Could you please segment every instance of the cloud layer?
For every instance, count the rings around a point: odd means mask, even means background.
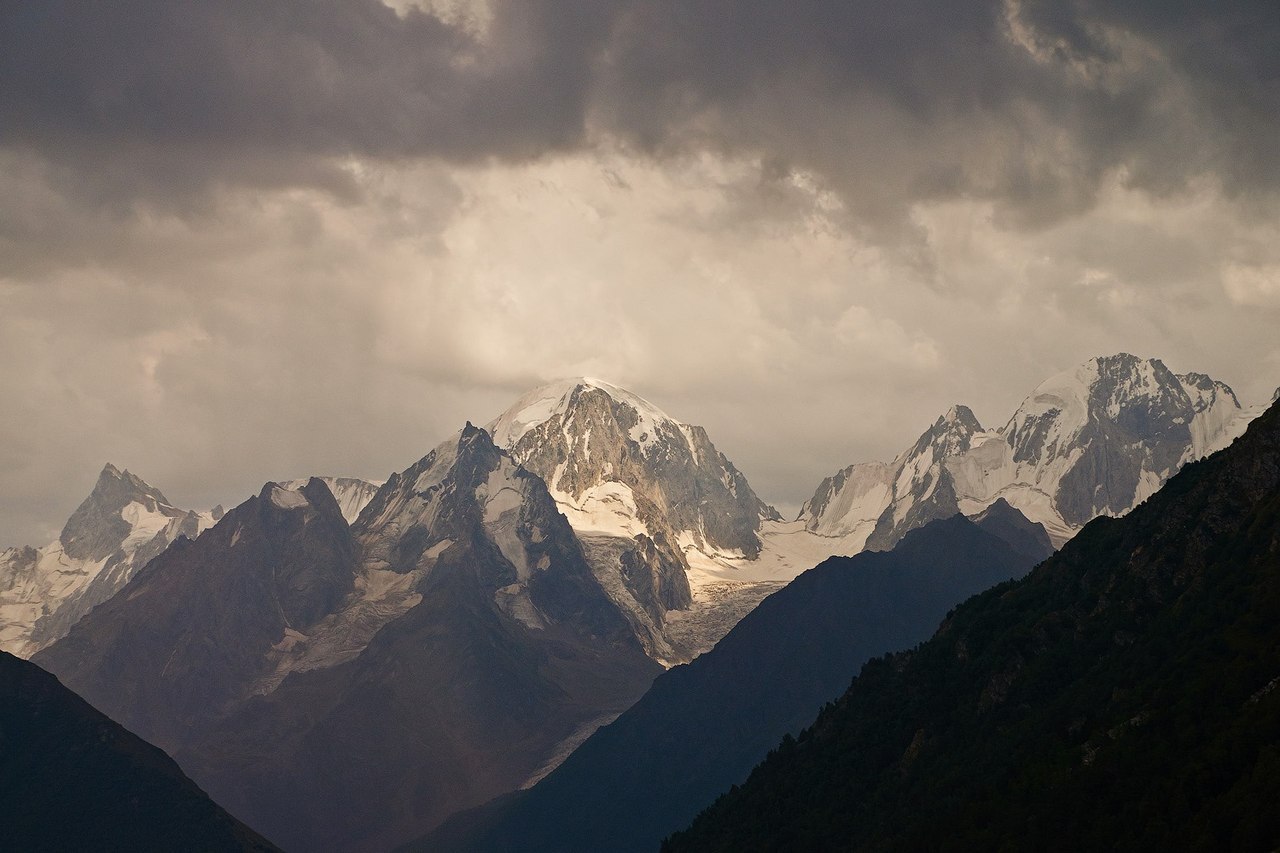
[[[8,414],[0,429],[0,545],[49,539],[107,460],[129,466],[188,506],[240,500],[265,480],[314,472],[381,476],[414,460],[468,418],[483,423],[534,382],[583,372],[644,392],[680,419],[702,423],[766,498],[794,508],[827,473],[853,460],[892,456],[952,401],[967,401],[994,427],[1041,377],[1096,354],[1126,350],[1165,358],[1174,369],[1207,371],[1260,401],[1280,382],[1280,208],[1279,10],[1272,4],[976,2],[648,2],[548,0],[382,4],[371,0],[0,4],[0,389]]]

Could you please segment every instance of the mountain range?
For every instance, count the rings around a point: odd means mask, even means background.
[[[652,851],[665,835],[683,826],[718,792],[741,780],[782,736],[795,733],[812,720],[822,704],[838,694],[866,659],[926,640],[950,608],[967,597],[1024,573],[1053,551],[1046,532],[1001,500],[975,521],[959,515],[910,532],[892,552],[830,558],[764,600],[707,653],[658,677],[646,695],[614,722],[596,732],[557,769],[533,787],[458,816],[409,850],[444,851]]]
[[[1227,446],[1262,409],[1244,409],[1230,387],[1199,373],[1176,375],[1160,361],[1123,353],[1094,359],[1042,382],[1022,403],[1001,429],[985,431],[969,408],[954,406],[891,463],[870,462],[852,465],[823,481],[799,514],[807,531],[837,540],[848,550],[887,550],[909,529],[958,511],[972,513],[1001,497],[1044,526],[1060,545],[1098,515],[1123,515],[1155,492],[1180,466]]]
[[[1040,384],[999,431],[984,431],[970,409],[955,405],[891,463],[856,463],[823,481],[792,523],[758,498],[743,475],[714,447],[704,429],[678,422],[644,399],[597,379],[567,380],[532,390],[486,427],[496,443],[543,480],[577,537],[592,570],[649,654],[666,667],[705,651],[762,598],[828,556],[889,548],[907,531],[932,519],[977,512],[1001,496],[1044,526],[1059,545],[1095,514],[1121,514],[1145,497],[1182,464],[1229,443],[1263,407],[1243,408],[1229,386],[1200,374],[1173,375],[1160,361],[1122,354],[1095,359]],[[109,464],[58,540],[42,548],[12,548],[0,553],[0,647],[27,657],[60,637],[92,607],[115,594],[140,567],[180,536],[195,536],[221,516],[221,507],[201,514],[174,508],[157,489]],[[322,477],[351,524],[383,484],[354,478]],[[283,482],[286,489],[299,490],[306,480]]]
[[[131,473],[106,464],[90,494],[77,508],[55,541],[41,548],[9,548],[0,553],[0,649],[26,658],[65,635],[72,625],[97,605],[110,599],[150,560],[160,554],[179,537],[193,538],[221,517],[221,507],[204,514],[175,508],[161,492]]]
[[[786,738],[741,786],[728,791],[687,829],[665,843],[663,851],[1012,849],[1273,850],[1280,839],[1280,813],[1273,807],[1280,770],[1280,638],[1275,616],[1280,608],[1280,405],[1275,404],[1226,450],[1185,467],[1162,489],[1122,519],[1098,518],[1024,580],[994,588],[957,609],[921,648],[869,662],[844,695],[797,738]]]
[[[299,492],[271,483],[193,542],[182,540],[138,574],[122,594],[98,607],[34,659],[119,722],[169,751],[196,781],[236,815],[290,849],[381,849],[427,830],[452,812],[516,788],[554,757],[562,742],[629,707],[659,671],[589,569],[581,548],[542,480],[519,467],[479,429],[468,425],[455,437],[388,481],[349,527],[327,485],[313,478]]]
[[[43,549],[11,549],[0,555],[0,636],[126,727],[170,752],[193,779],[231,812],[289,849],[381,850],[423,835],[452,815],[522,788],[534,804],[550,789],[603,794],[571,767],[629,760],[599,746],[640,720],[668,722],[659,755],[678,753],[671,731],[707,746],[680,788],[637,757],[630,760],[650,785],[688,792],[681,802],[614,813],[619,827],[657,817],[635,835],[655,842],[747,770],[781,734],[795,731],[843,687],[862,659],[924,639],[948,606],[986,585],[983,573],[935,581],[940,612],[912,610],[911,631],[870,630],[878,617],[917,600],[909,583],[879,601],[856,650],[809,664],[822,632],[765,620],[768,613],[826,612],[820,600],[802,598],[807,582],[778,600],[808,603],[754,611],[757,604],[832,555],[891,549],[917,528],[967,515],[1009,551],[1042,554],[1045,527],[1059,545],[1089,513],[1121,514],[1189,460],[1230,440],[1258,410],[1244,410],[1226,385],[1192,374],[1175,377],[1159,363],[1124,355],[1097,359],[1038,388],[1004,429],[985,433],[969,409],[955,406],[893,463],[856,465],[823,483],[795,521],[783,521],[699,427],[682,424],[638,396],[597,379],[574,379],[533,390],[483,429],[469,425],[384,483],[337,477],[272,483],[228,513],[176,510],[156,489],[109,465],[58,541]],[[773,679],[822,670],[793,696],[777,698],[770,722],[717,731],[714,714],[682,719],[680,708],[645,702],[628,712],[664,668],[676,667],[658,685],[717,671],[714,660],[735,660],[733,690],[686,694],[693,707],[750,706]],[[753,618],[719,656],[703,655],[753,611]],[[723,737],[742,734],[741,752],[726,748]]]
[[[127,584],[134,574],[179,538],[192,539],[215,524],[225,512],[220,505],[206,512],[178,509],[157,489],[130,472],[106,463],[92,490],[68,520],[58,538],[47,546],[10,548],[0,552],[0,649],[26,658],[64,636],[72,625],[97,605],[110,599]],[[343,477],[321,477],[338,501],[343,515],[352,523],[382,483]],[[300,489],[306,480],[286,482],[286,488]]]

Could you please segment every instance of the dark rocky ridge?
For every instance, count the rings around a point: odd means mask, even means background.
[[[1085,849],[1274,850],[1280,838],[1274,793],[1280,781],[1280,690],[1280,637],[1274,616],[1280,607],[1280,405],[1274,405],[1229,448],[1185,467],[1154,496],[1122,519],[1099,518],[1024,580],[995,589],[961,606],[920,649],[869,663],[851,687],[800,739],[784,741],[743,786],[726,794],[685,832],[673,837],[664,850],[831,849],[890,851],[932,849]]]
[[[237,815],[292,849],[380,850],[426,831],[452,812],[516,788],[587,722],[619,712],[636,700],[659,671],[598,583],[541,479],[521,469],[483,433],[468,424],[459,437],[388,481],[350,529],[324,483],[313,478],[299,495],[271,484],[194,542],[181,542],[154,561],[120,593],[39,657],[93,702],[169,748],[187,772]]]
[[[1016,551],[1038,562],[1053,553],[1055,549],[1049,536],[1041,524],[1033,522],[1002,498],[970,518],[986,531],[1000,538]]]
[[[996,583],[1020,575],[1052,550],[1046,542],[1037,555],[1022,555],[984,527],[957,516],[910,533],[894,551],[830,559],[763,601],[709,652],[660,676],[643,699],[585,742],[562,766],[533,787],[452,819],[436,833],[405,850],[456,851],[652,851],[663,836],[689,820],[716,792],[741,779],[778,739],[810,722],[822,703],[837,695],[866,658],[926,639],[953,604]],[[1024,548],[1036,525],[1018,525],[1005,514],[998,532],[1017,531],[1016,542]]]
[[[218,807],[162,751],[123,729],[59,683],[56,678],[33,664],[0,651],[0,800],[6,809],[1,835],[5,849],[32,853],[86,850],[171,851],[273,851],[278,849]]]
[[[333,608],[353,586],[354,541],[325,484],[313,479],[300,493],[306,504],[295,508],[282,508],[271,498],[282,490],[272,482],[195,541],[181,539],[135,575],[125,589],[80,620],[68,635],[32,658],[96,707],[170,753],[184,746],[229,707],[247,697],[251,682],[262,674],[267,651],[290,629],[304,629]]]

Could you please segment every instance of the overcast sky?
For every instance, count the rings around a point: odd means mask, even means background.
[[[1268,401],[1280,378],[1280,3],[1162,0],[438,0],[120,0],[110,3],[0,1],[0,545],[50,542],[108,460],[136,472],[185,508],[237,503],[268,480],[326,473],[382,478],[409,465],[468,419],[484,424],[537,382],[586,373],[635,390],[683,421],[701,424],[765,499],[793,512],[824,476],[853,461],[893,457],[954,401],[969,403],[986,426],[998,427],[1039,380],[1095,355],[1127,351],[1226,380],[1247,403]]]

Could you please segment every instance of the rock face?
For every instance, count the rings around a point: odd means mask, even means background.
[[[759,534],[762,522],[779,516],[756,496],[741,473],[714,446],[703,428],[679,423],[644,399],[600,380],[573,379],[541,387],[525,395],[488,427],[495,440],[526,468],[541,477],[582,542],[596,577],[629,619],[638,637],[656,659],[670,663],[689,658],[690,652],[673,644],[665,629],[666,612],[688,608],[692,601],[688,577],[690,555],[726,555],[749,560],[759,557],[762,546]]]
[[[175,508],[161,492],[126,470],[122,472],[109,464],[104,467],[92,491],[67,522],[58,539],[43,548],[19,548],[0,551],[0,649],[26,657],[62,637],[85,614],[117,593],[139,569],[180,537],[192,538],[216,521],[214,514],[200,514]]]
[[[85,702],[36,665],[0,651],[0,799],[6,807],[3,835],[6,849],[29,851],[103,850],[160,851],[185,850],[217,851],[275,851],[275,847],[216,806],[162,751],[125,730]]]
[[[1240,406],[1228,387],[1194,373],[1186,384],[1157,360],[1145,360],[1125,354],[1088,362],[1076,370],[1047,380],[1025,401],[1002,431],[1015,470],[1014,481],[1053,496],[1052,509],[1074,530],[1098,515],[1121,515],[1154,492],[1181,464],[1204,453],[1225,419],[1223,409],[1239,412]]]
[[[851,466],[823,483],[800,513],[807,529],[822,536],[857,538],[866,529],[865,547],[878,551],[890,547],[907,531],[933,518],[945,517],[958,510],[972,515],[1001,497],[1044,526],[1060,544],[1097,515],[1121,515],[1147,498],[1184,464],[1221,448],[1240,434],[1257,411],[1242,409],[1231,388],[1202,374],[1175,375],[1159,361],[1123,354],[1095,359],[1043,382],[1022,404],[1001,430],[985,431],[967,408],[956,406],[892,463]]]
[[[1025,535],[1038,529],[1009,508],[976,525],[961,516],[934,522],[908,534],[895,551],[829,559],[762,602],[706,654],[659,677],[647,694],[631,709],[587,740],[564,764],[532,788],[449,820],[438,832],[408,849],[448,853],[504,850],[573,852],[654,850],[666,834],[684,825],[721,790],[739,781],[786,733],[794,734],[813,719],[822,703],[836,697],[867,658],[927,639],[950,608],[968,596],[1023,573],[1052,550],[1045,537],[1037,553],[1024,555],[986,527],[1018,532],[1018,548],[1027,547]]]
[[[954,481],[944,461],[970,451],[974,437],[981,432],[981,427],[973,413],[965,406],[955,405],[918,439],[915,445],[900,456],[890,504],[879,517],[866,543],[870,550],[889,550],[907,532],[936,519],[949,517],[959,511]]]
[[[971,517],[972,521],[984,530],[1000,538],[1017,552],[1037,562],[1046,558],[1054,552],[1054,546],[1043,525],[1033,522],[1002,498],[999,499],[979,513]]]
[[[1280,596],[1280,406],[1273,405],[1229,449],[1184,467],[1161,491],[1121,519],[1099,518],[1024,579],[974,598],[957,608],[932,639],[917,649],[868,664],[841,699],[826,708],[809,730],[780,744],[741,787],[728,792],[662,849],[703,853],[749,849],[862,850],[1273,850],[1280,841],[1280,815],[1273,806],[1280,773],[1275,746],[1280,736],[1280,634],[1275,615]]]
[[[314,478],[299,492],[271,484],[195,541],[175,545],[37,659],[93,703],[171,751],[186,771],[228,809],[290,849],[381,850],[428,830],[451,813],[516,788],[560,754],[562,744],[630,706],[659,671],[593,574],[578,543],[541,479],[520,467],[482,431],[470,427],[385,484],[350,528],[325,484]]]
[[[338,505],[343,516],[349,524],[354,524],[360,513],[374,497],[383,483],[356,478],[344,477],[320,476],[314,478],[321,480],[328,488]],[[311,478],[287,481],[280,484],[285,488],[296,491],[302,489]]]
[[[103,603],[74,626],[66,637],[36,655],[34,660],[111,717],[171,754],[251,694],[254,683],[265,674],[271,650],[294,632],[304,632],[333,610],[354,587],[355,544],[334,500],[322,483],[314,480],[298,493],[269,482],[258,495],[236,508],[196,541],[180,540],[140,571],[122,593]]]

